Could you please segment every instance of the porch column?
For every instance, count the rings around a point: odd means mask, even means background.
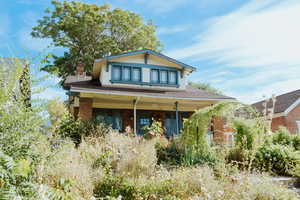
[[[175,102],[176,116],[176,134],[179,135],[179,115],[178,106],[178,102]]]
[[[137,120],[136,111],[137,105],[139,98],[137,98],[133,100],[134,110],[134,134],[137,135]]]
[[[90,98],[80,98],[79,101],[79,111],[78,115],[80,119],[84,120],[88,120],[92,119],[93,106],[92,108],[93,100]]]

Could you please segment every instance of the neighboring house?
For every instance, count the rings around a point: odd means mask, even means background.
[[[285,127],[292,133],[296,134],[296,133],[300,134],[300,90],[296,90],[288,93],[277,96],[276,98],[274,110],[274,114],[273,116],[271,125],[272,131],[277,131],[280,126],[284,126]],[[258,102],[252,105],[252,106],[258,110],[258,111],[263,113],[263,109],[267,108],[269,109],[271,108],[273,103],[272,100],[267,102],[267,106],[263,106],[263,101]]]
[[[161,121],[166,130],[166,135],[171,137],[179,134],[183,124],[183,119],[190,117],[195,110],[221,102],[228,101],[235,101],[235,99],[227,96],[211,93],[188,86],[187,81],[188,75],[195,71],[195,68],[159,53],[151,50],[141,50],[107,57],[95,60],[92,73],[92,76],[86,76],[82,64],[77,65],[77,75],[67,77],[64,86],[65,89],[69,90],[69,94],[71,105],[74,115],[86,120],[94,118],[106,121],[111,124],[114,129],[118,129],[121,132],[127,132],[131,131],[139,135],[144,134],[143,127],[150,124],[153,119]],[[214,126],[215,138],[222,138],[223,131],[222,120],[215,118]]]

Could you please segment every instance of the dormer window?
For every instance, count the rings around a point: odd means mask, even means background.
[[[177,72],[175,71],[170,71],[169,74],[169,84],[177,84]]]
[[[113,83],[128,84],[132,84],[156,86],[179,87],[178,74],[179,70],[171,67],[165,66],[161,66],[145,64],[133,63],[120,63],[114,62],[116,63],[111,63],[112,70],[111,71],[111,82]],[[142,77],[146,77],[144,81]]]
[[[151,83],[159,83],[159,70],[157,69],[153,69],[152,68],[150,77],[151,79]]]
[[[141,74],[141,68],[137,67],[126,66],[118,65],[113,65],[112,70],[112,81],[132,82],[140,82],[142,81]]]
[[[141,68],[133,68],[132,71],[132,81],[136,82],[140,82],[141,80]]]
[[[112,75],[112,79],[118,81],[122,80],[121,79],[121,70],[122,66],[116,65],[114,67],[113,65]]]
[[[172,85],[177,85],[178,81],[176,80],[178,79],[177,75],[177,71],[172,70],[160,69],[151,69],[151,73],[150,77],[151,83],[157,84]]]
[[[160,73],[160,82],[164,84],[167,84],[168,82],[168,71],[164,70],[161,70]]]

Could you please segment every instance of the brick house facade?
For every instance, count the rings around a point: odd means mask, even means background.
[[[273,116],[271,125],[272,131],[276,131],[281,126],[286,127],[291,133],[296,134],[300,134],[300,90],[296,90],[288,93],[277,96],[276,98],[274,110],[274,114]],[[260,112],[264,109],[263,107],[263,103],[262,101],[254,104],[252,106]],[[267,103],[267,108],[271,108],[272,102],[272,100]]]
[[[77,65],[77,75],[68,76],[64,84],[64,88],[69,91],[69,101],[74,115],[84,120],[88,120],[93,118],[101,120],[111,124],[113,128],[123,132],[130,130],[137,135],[143,135],[143,126],[151,124],[152,120],[161,121],[165,129],[165,136],[172,137],[178,135],[183,126],[183,119],[188,118],[192,115],[195,110],[221,102],[230,101],[236,101],[234,98],[222,95],[211,93],[188,86],[187,81],[187,76],[191,73],[196,70],[195,68],[159,53],[151,50],[142,50],[123,54],[111,56],[95,60],[92,73],[92,76],[86,76],[82,64]],[[215,143],[225,144],[227,137],[225,133],[224,122],[221,118],[216,117],[210,131],[214,133],[213,136]]]

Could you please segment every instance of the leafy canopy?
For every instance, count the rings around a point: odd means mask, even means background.
[[[207,83],[193,82],[189,82],[189,84],[190,86],[198,89],[205,90],[205,91],[217,94],[221,94],[223,93],[219,90],[215,88],[209,84]]]
[[[110,9],[109,5],[99,5],[83,3],[75,1],[65,1],[61,2],[54,0],[52,1],[53,9],[46,9],[46,16],[39,20],[37,26],[33,27],[32,36],[38,38],[48,38],[52,39],[52,45],[67,49],[63,56],[49,55],[43,60],[48,64],[42,69],[48,72],[59,76],[64,80],[67,76],[75,71],[75,63],[80,61],[85,63],[87,72],[91,71],[94,59],[103,57],[112,54],[118,54],[124,52],[137,50],[146,48],[159,51],[163,46],[155,34],[155,27],[151,21],[144,23],[144,19],[139,15],[129,11],[120,9]]]

